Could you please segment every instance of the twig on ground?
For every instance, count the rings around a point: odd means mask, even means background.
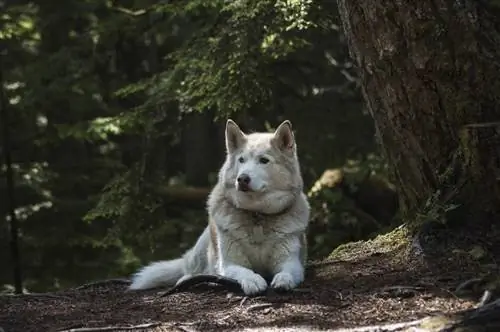
[[[335,291],[340,301],[343,301],[344,299],[343,294],[339,291]]]
[[[272,304],[270,303],[258,303],[260,304],[255,304],[248,307],[247,307],[246,311],[248,312],[260,310],[265,309],[272,307]]]
[[[419,291],[424,289],[424,287],[418,286],[410,286],[400,285],[396,285],[394,286],[386,286],[382,288],[382,291],[401,291],[406,290],[415,291]]]
[[[133,326],[118,326],[96,327],[89,327],[75,328],[63,330],[58,331],[60,332],[90,332],[113,331],[130,331],[143,329],[148,328],[156,327],[162,325],[159,323],[150,323],[146,324],[142,324]]]
[[[115,278],[111,279],[101,280],[81,285],[73,289],[79,290],[86,289],[91,287],[100,286],[111,284],[128,285],[132,282],[128,279],[122,278]]]
[[[174,328],[183,332],[193,332],[197,330],[190,328],[189,326],[178,324],[176,324],[175,323]]]
[[[224,322],[232,316],[234,315],[231,313],[217,320],[221,323],[223,323]]]
[[[414,327],[420,325],[426,318],[409,322],[398,323],[382,325],[378,325],[361,327],[354,328],[340,329],[334,331],[336,332],[388,332],[405,331],[409,331],[408,328]],[[414,330],[417,331],[419,330]]]
[[[242,306],[243,306],[243,305],[248,299],[248,297],[246,296],[242,298],[240,304],[238,305]]]
[[[380,295],[385,294],[387,295],[385,296],[404,296],[413,295],[425,289],[424,287],[418,286],[412,286],[397,285],[393,286],[388,286],[381,288],[379,293]]]

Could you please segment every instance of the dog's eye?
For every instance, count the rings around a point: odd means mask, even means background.
[[[268,158],[264,157],[260,157],[259,162],[263,164],[267,164],[270,160]]]
[[[245,161],[243,157],[239,157],[238,161],[241,163],[243,163]]]

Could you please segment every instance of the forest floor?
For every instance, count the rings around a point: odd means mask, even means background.
[[[395,323],[420,319],[432,315],[453,313],[472,308],[480,299],[482,292],[473,292],[465,297],[454,291],[463,282],[498,268],[495,259],[500,257],[500,232],[496,229],[471,229],[450,234],[446,229],[433,229],[419,239],[418,245],[400,239],[404,231],[400,230],[370,241],[353,243],[340,248],[328,259],[310,264],[306,280],[299,291],[248,298],[229,292],[219,285],[199,285],[185,292],[159,297],[160,290],[125,292],[126,286],[111,282],[44,294],[8,295],[0,296],[0,326],[5,332],[54,331],[281,331],[349,331],[349,328]],[[390,329],[368,328],[360,331],[389,331]]]

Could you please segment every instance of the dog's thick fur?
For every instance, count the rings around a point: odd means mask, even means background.
[[[268,284],[265,278],[271,281],[270,287],[282,289],[292,289],[304,280],[304,268],[307,257],[306,233],[309,219],[310,207],[303,190],[303,185],[294,135],[289,121],[285,121],[272,133],[258,133],[244,134],[233,120],[228,120],[226,126],[226,159],[219,173],[218,180],[209,197],[207,205],[209,220],[208,225],[193,247],[180,258],[168,261],[155,262],[143,268],[134,275],[130,289],[146,289],[166,285],[172,285],[196,274],[218,274],[237,280],[246,294],[251,295],[266,291]]]

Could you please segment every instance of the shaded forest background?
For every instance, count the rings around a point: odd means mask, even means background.
[[[335,1],[324,0],[192,1],[137,1],[68,0],[63,2],[33,1],[4,2],[0,4],[0,27],[2,86],[9,117],[10,146],[1,146],[2,162],[7,148],[12,152],[15,187],[16,216],[19,220],[22,270],[26,289],[41,291],[63,288],[90,280],[127,275],[150,260],[170,258],[189,248],[205,224],[205,198],[213,183],[224,154],[223,131],[227,117],[233,118],[245,130],[270,130],[286,118],[291,120],[297,137],[304,179],[313,206],[310,241],[312,259],[323,257],[341,243],[366,238],[385,228],[394,226],[398,200],[386,177],[386,166],[377,146],[372,117],[364,110],[358,82],[348,52]],[[5,167],[3,163],[0,175],[0,214],[3,220],[0,229],[0,284],[10,290],[12,282],[12,264],[9,245],[9,224]]]

